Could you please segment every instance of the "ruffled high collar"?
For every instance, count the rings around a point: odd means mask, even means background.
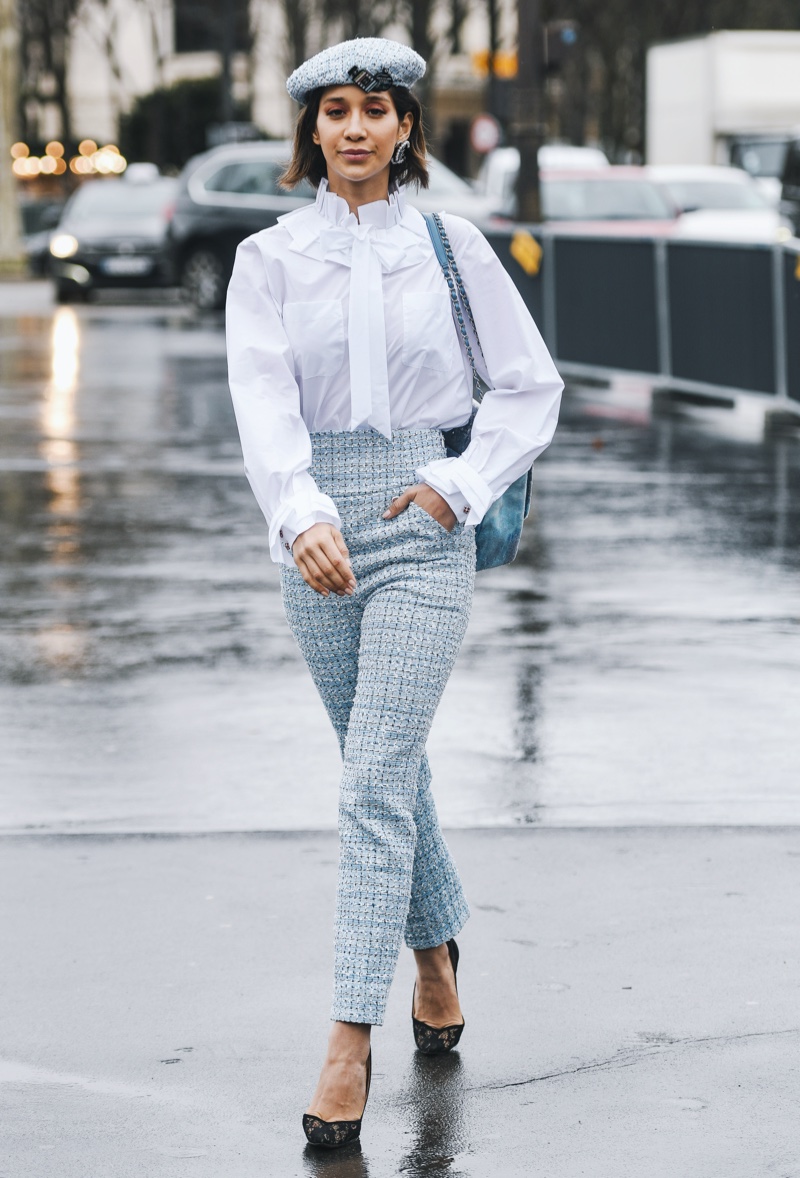
[[[278,220],[290,237],[288,248],[309,258],[350,268],[348,311],[348,353],[350,369],[351,401],[350,430],[371,427],[388,438],[392,437],[389,400],[383,289],[383,275],[422,263],[432,255],[432,246],[424,219],[413,206],[406,206],[402,186],[393,187],[387,199],[359,206],[357,219],[344,199],[331,192],[323,178],[315,202],[280,216]]]
[[[354,228],[359,225],[370,225],[378,229],[388,229],[401,223],[405,210],[405,194],[403,186],[394,184],[390,187],[388,198],[358,206],[358,217],[350,211],[348,204],[343,198],[330,191],[327,179],[322,178],[317,193],[315,206],[319,214],[332,225],[344,228]]]

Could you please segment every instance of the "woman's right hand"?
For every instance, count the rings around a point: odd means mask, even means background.
[[[357,586],[349,559],[348,550],[340,531],[329,523],[316,523],[297,536],[292,548],[292,556],[306,584],[325,597],[332,591],[339,595],[351,595]]]

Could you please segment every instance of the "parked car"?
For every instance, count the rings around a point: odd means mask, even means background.
[[[791,222],[781,215],[753,178],[742,169],[720,166],[676,166],[648,166],[647,173],[664,191],[680,212],[674,232],[675,237],[700,239],[763,242],[769,243],[787,239],[792,233]]]
[[[174,283],[167,240],[167,231],[178,188],[177,180],[158,175],[157,169],[140,169],[122,178],[105,178],[85,181],[67,202],[56,230],[51,233],[49,244],[50,266],[57,302],[86,300],[92,290],[106,288],[167,286]]]
[[[49,244],[53,229],[58,224],[66,202],[64,198],[46,197],[37,199],[24,196],[20,201],[20,213],[22,225],[22,243],[30,274],[37,277],[45,277],[48,272],[50,255]]]
[[[222,307],[238,243],[250,234],[275,224],[279,216],[314,200],[316,192],[306,181],[290,192],[280,188],[278,180],[291,154],[291,142],[283,140],[223,145],[189,160],[181,176],[174,215],[169,228],[174,270],[189,302],[203,311]],[[430,189],[408,193],[410,202],[424,211],[438,211],[444,208],[474,220],[485,220],[494,209],[494,201],[476,194],[470,185],[437,160],[430,159]]]
[[[410,187],[407,194],[410,203],[424,213],[446,211],[480,224],[486,222],[500,211],[497,200],[490,194],[485,195],[477,191],[475,187],[434,157],[428,157],[429,188],[416,190]]]
[[[651,178],[644,167],[611,165],[598,155],[589,157],[588,166],[577,167],[577,157],[573,157],[567,166],[550,166],[543,161],[559,158],[554,154],[546,155],[543,147],[540,151],[540,193],[543,222],[559,222],[559,228],[595,226],[608,228],[614,224],[619,234],[648,232],[646,225],[657,224],[661,229],[675,221],[678,211],[675,205]],[[508,188],[504,205],[505,216],[513,219],[516,214],[516,200],[514,189],[518,167],[518,156],[515,149],[501,149],[516,153],[507,172]]]
[[[558,226],[559,230],[613,232],[618,235],[672,232],[678,212],[677,207],[642,167],[610,165],[604,168],[587,171],[567,170],[543,170],[540,174],[542,212],[544,221]]]
[[[515,187],[519,170],[519,150],[512,146],[497,147],[487,154],[482,163],[475,182],[475,190],[485,196],[491,198],[497,209],[506,215],[512,215],[515,208]],[[597,148],[559,144],[548,144],[541,147],[537,154],[540,169],[579,170],[585,171],[609,166],[609,161],[603,152]]]

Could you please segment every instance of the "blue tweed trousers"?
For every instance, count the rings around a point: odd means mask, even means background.
[[[425,745],[432,720],[463,638],[470,611],[475,571],[475,529],[456,526],[451,534],[414,502],[394,520],[381,519],[392,498],[416,480],[414,468],[446,455],[440,430],[420,429],[396,432],[391,441],[374,431],[312,433],[312,473],[319,487],[336,502],[357,583],[353,596],[321,596],[305,584],[298,569],[282,567],[282,593],[287,618],[338,736],[343,760],[339,805],[340,852],[335,929],[335,974],[332,1019],[381,1025],[402,940],[417,950],[443,943],[459,931],[469,915],[459,876],[439,827]]]

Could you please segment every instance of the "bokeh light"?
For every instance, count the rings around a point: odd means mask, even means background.
[[[78,154],[67,160],[64,145],[58,140],[50,141],[45,148],[45,154],[41,156],[31,155],[27,144],[18,141],[11,147],[12,171],[19,179],[28,180],[40,175],[51,176],[63,176],[68,169],[78,176],[100,175],[120,175],[127,169],[127,161],[121,154],[117,146],[111,143],[99,148],[94,140],[84,139],[79,145]]]
[[[110,145],[100,149],[92,154],[91,161],[94,168],[99,174],[119,174],[126,169],[127,163],[114,145]]]

